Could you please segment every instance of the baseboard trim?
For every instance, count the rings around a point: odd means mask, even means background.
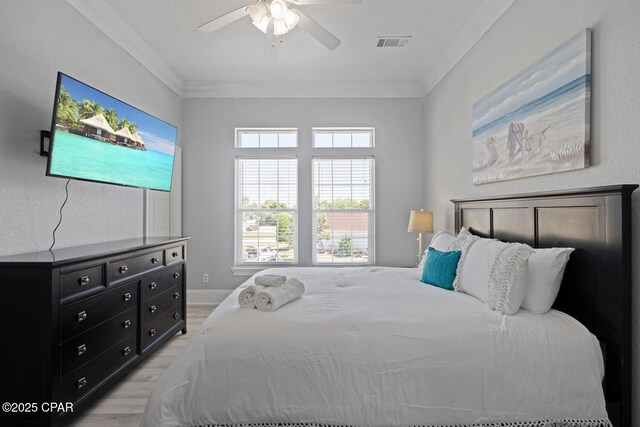
[[[228,289],[187,289],[187,304],[192,304],[196,305],[201,304],[219,304],[234,290]]]

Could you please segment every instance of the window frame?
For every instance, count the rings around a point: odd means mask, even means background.
[[[376,219],[375,160],[375,155],[331,155],[327,156],[311,156],[311,196],[312,200],[311,207],[311,228],[312,254],[311,265],[314,267],[343,267],[366,266],[374,266],[376,256],[376,228],[375,223]],[[314,164],[315,160],[349,160],[352,159],[363,159],[371,161],[370,178],[370,209],[317,209],[314,202],[315,194],[315,181]],[[369,244],[367,262],[357,263],[352,262],[334,263],[317,263],[317,224],[316,220],[318,212],[332,213],[337,212],[357,213],[368,212],[370,224],[368,231],[372,233],[367,237]]]
[[[314,149],[338,150],[351,149],[358,150],[375,148],[375,127],[311,127],[312,147]],[[316,144],[316,133],[330,133],[334,134],[339,133],[348,133],[352,134],[366,131],[371,133],[371,145],[364,147],[353,147],[353,136],[351,136],[351,145],[347,147],[336,147],[333,141],[331,147],[318,147]]]
[[[279,127],[270,128],[262,127],[237,127],[234,131],[235,148],[240,149],[270,150],[271,149],[297,149],[300,147],[299,142],[299,129],[295,127],[288,128],[286,127],[277,128]],[[278,135],[278,146],[274,147],[266,147],[260,146],[260,141],[257,147],[248,147],[239,145],[241,140],[240,135],[243,132],[259,134],[274,134]],[[283,133],[295,133],[295,146],[288,146],[286,147],[280,146],[280,141],[279,134]]]
[[[234,268],[241,269],[249,268],[259,270],[267,268],[284,267],[289,267],[298,265],[299,261],[299,214],[300,202],[299,198],[300,182],[300,162],[298,156],[276,155],[260,155],[256,156],[235,156],[234,163],[234,262]],[[296,208],[279,208],[273,209],[255,208],[247,209],[241,207],[239,166],[242,160],[296,160]],[[242,246],[242,234],[243,230],[242,221],[243,212],[293,212],[293,219],[294,223],[293,238],[294,259],[290,261],[262,262],[249,262],[243,261]]]

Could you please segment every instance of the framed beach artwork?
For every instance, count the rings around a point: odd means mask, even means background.
[[[591,71],[591,29],[586,29],[498,88],[473,104],[472,160],[473,164],[473,181],[475,185],[539,175],[575,170],[589,167]]]

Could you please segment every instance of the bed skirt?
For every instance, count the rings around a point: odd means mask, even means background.
[[[409,427],[612,427],[611,423],[608,419],[594,420],[587,420],[568,419],[564,420],[523,421],[519,422],[496,422],[469,424],[441,425],[432,425],[428,424]],[[337,424],[313,423],[252,423],[250,424],[210,424],[195,426],[193,427],[364,427],[362,426],[357,426]]]

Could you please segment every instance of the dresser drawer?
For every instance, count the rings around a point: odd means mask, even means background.
[[[83,365],[102,353],[109,348],[132,334],[136,335],[137,321],[137,311],[132,308],[72,339],[63,344],[61,348],[61,356],[62,376],[66,375]]]
[[[64,269],[60,271],[60,299],[95,288],[104,286],[104,264],[73,270]]]
[[[141,296],[143,302],[162,293],[167,290],[183,283],[183,264],[182,264],[165,269],[161,272],[143,277],[141,288]]]
[[[164,267],[164,251],[160,250],[156,251],[133,257],[109,261],[108,268],[110,282],[115,282],[140,274]]]
[[[136,357],[137,353],[136,335],[132,335],[114,345],[97,357],[90,363],[84,365],[61,380],[61,401],[70,402],[76,402],[83,396],[93,389],[127,363]]]
[[[60,318],[61,340],[65,341],[80,333],[82,333],[120,313],[129,309],[136,307],[138,294],[137,289],[138,282],[133,282],[101,294],[67,306],[60,310]]]
[[[180,246],[170,247],[165,250],[165,256],[166,266],[184,260],[184,245],[178,245]]]
[[[182,306],[180,305],[166,312],[153,321],[142,327],[141,338],[142,346],[143,352],[152,344],[163,336],[167,332],[183,321],[183,315]]]
[[[182,285],[179,285],[166,291],[161,294],[150,299],[142,302],[141,310],[141,324],[145,325],[149,322],[154,320],[167,311],[176,306],[181,306],[183,297]]]

